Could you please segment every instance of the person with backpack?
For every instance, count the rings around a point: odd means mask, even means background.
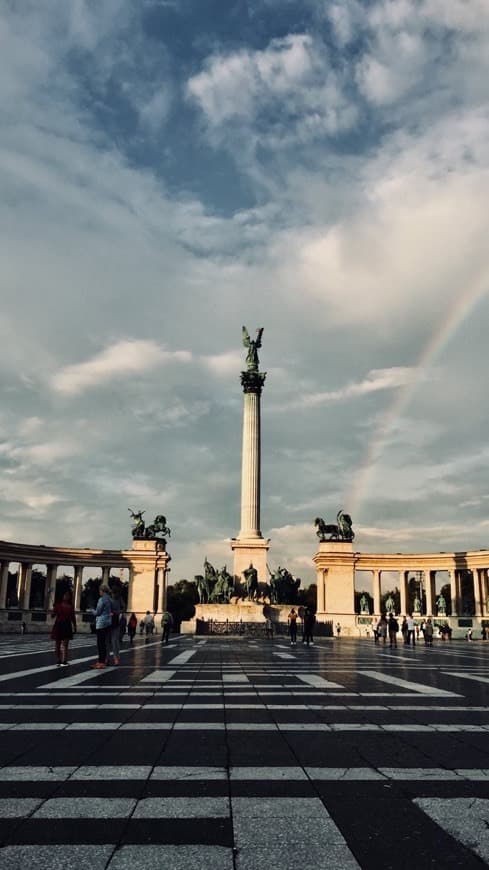
[[[393,647],[397,648],[397,634],[399,630],[399,625],[392,612],[389,614],[388,625],[388,630],[390,646],[391,648]]]

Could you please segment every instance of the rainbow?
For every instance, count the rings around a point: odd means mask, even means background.
[[[367,496],[371,475],[382,454],[388,437],[395,424],[414,396],[427,371],[433,364],[439,354],[464,321],[488,291],[488,280],[486,275],[480,275],[465,291],[459,298],[455,299],[447,314],[430,337],[414,367],[413,378],[396,392],[393,400],[381,416],[367,448],[363,463],[356,475],[350,492],[345,498],[344,502],[350,514],[358,514],[361,503]]]

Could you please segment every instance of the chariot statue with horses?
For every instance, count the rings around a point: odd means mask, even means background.
[[[352,542],[355,536],[352,527],[352,521],[350,515],[341,510],[337,512],[336,524],[328,524],[320,517],[316,518],[314,524],[316,528],[316,533],[320,542],[331,541],[345,541]]]
[[[166,538],[171,536],[171,531],[167,524],[165,515],[157,515],[152,523],[146,526],[143,515],[146,511],[134,511],[128,507],[133,522],[132,534],[133,540],[154,540],[164,542]]]

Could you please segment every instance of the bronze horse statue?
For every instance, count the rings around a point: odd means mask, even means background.
[[[352,521],[350,515],[340,510],[337,514],[337,524],[326,524],[322,517],[317,517],[314,522],[316,529],[316,533],[320,542],[324,542],[328,540],[337,540],[353,541],[355,536],[352,527]]]

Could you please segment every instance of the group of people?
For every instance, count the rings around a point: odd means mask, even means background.
[[[127,621],[121,587],[116,583],[112,588],[103,582],[99,588],[99,599],[94,613],[98,655],[97,660],[91,667],[95,669],[104,669],[111,663],[116,666],[120,664],[120,644],[127,628],[130,646],[133,644],[138,624],[138,619],[134,611]],[[76,618],[71,591],[66,591],[59,602],[55,603],[52,616],[55,620],[50,636],[55,642],[55,655],[58,666],[67,666],[69,643],[77,629]],[[168,644],[170,631],[173,624],[173,618],[169,612],[165,611],[162,616],[162,643]],[[148,638],[155,630],[154,617],[148,610],[141,623]]]
[[[302,617],[302,643],[308,646],[310,645],[314,645],[313,637],[313,633],[315,622],[315,613],[309,608],[304,606]],[[291,645],[296,645],[297,641],[297,624],[299,616],[299,613],[292,607],[288,615],[288,625]]]
[[[402,617],[401,626],[391,611],[388,616],[383,613],[374,629],[374,642],[386,644],[388,638],[390,647],[397,647],[397,637],[400,630],[405,645],[410,645],[415,646],[420,633],[423,635],[425,646],[432,646],[434,633],[434,626],[431,617],[424,619],[420,626],[414,619],[412,614]]]

